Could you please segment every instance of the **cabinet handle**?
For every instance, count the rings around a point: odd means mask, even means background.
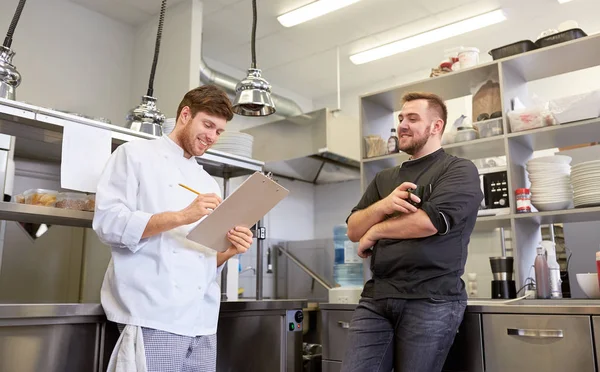
[[[338,320],[338,324],[341,328],[345,329],[349,329],[350,328],[350,324],[349,322],[339,321]]]
[[[513,336],[525,337],[544,338],[564,338],[563,330],[555,330],[533,329],[523,329],[507,328],[507,334]]]

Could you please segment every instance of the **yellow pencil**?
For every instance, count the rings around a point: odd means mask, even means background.
[[[198,195],[199,195],[201,194],[197,191],[183,184],[179,183],[179,187],[180,186]]]

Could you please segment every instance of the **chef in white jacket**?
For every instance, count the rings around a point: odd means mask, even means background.
[[[137,371],[183,372],[216,370],[216,333],[220,302],[220,292],[217,279],[223,264],[234,255],[247,252],[252,243],[252,232],[246,227],[237,227],[227,234],[232,246],[222,254],[187,240],[184,236],[221,202],[220,189],[217,183],[195,160],[215,143],[233,116],[230,100],[224,92],[213,86],[203,86],[186,93],[178,108],[176,125],[171,134],[156,140],[133,141],[119,146],[108,161],[97,188],[95,213],[93,227],[100,239],[112,248],[112,259],[107,269],[101,291],[101,302],[108,319],[119,324],[120,331],[128,330],[130,337],[121,338],[132,341],[139,330],[144,345],[135,345],[140,350],[144,350],[146,366]],[[125,348],[133,345],[119,345],[110,361],[114,364],[119,355],[126,356]],[[198,191],[199,196],[179,186],[180,183]]]

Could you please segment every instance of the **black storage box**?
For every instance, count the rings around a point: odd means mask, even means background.
[[[524,53],[538,48],[535,43],[530,40],[523,40],[518,42],[503,46],[498,48],[493,49],[488,53],[496,60],[504,58],[518,54]]]
[[[538,39],[535,43],[538,48],[542,48],[561,43],[573,40],[587,36],[587,35],[582,29],[576,28],[577,29],[572,29],[561,32],[554,34]]]

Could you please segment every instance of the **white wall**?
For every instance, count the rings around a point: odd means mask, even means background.
[[[23,77],[22,83],[17,90],[17,99],[36,105],[77,112],[91,116],[99,116],[107,118],[116,124],[122,124],[130,105],[130,67],[132,63],[133,29],[129,26],[65,0],[29,0],[26,4],[16,30],[12,47],[16,53],[13,62]],[[0,22],[3,40],[17,5],[17,1],[1,1],[0,6]]]
[[[318,185],[315,188],[315,212],[314,221],[315,239],[324,239],[333,237],[333,227],[339,224],[343,224],[353,208],[361,198],[360,180],[330,184]]]

